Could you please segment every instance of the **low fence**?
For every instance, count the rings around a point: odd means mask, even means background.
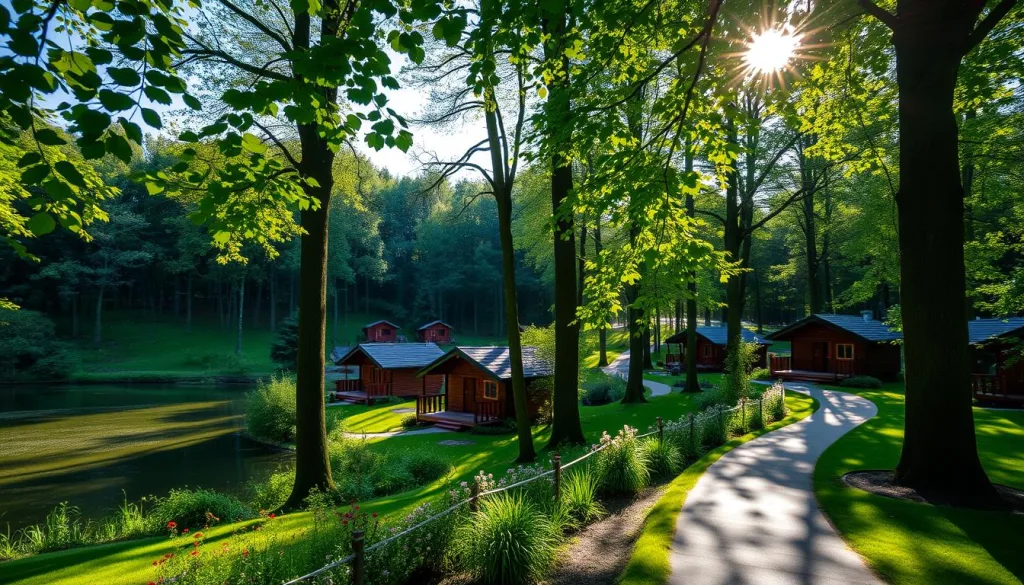
[[[300,577],[288,581],[282,585],[299,585],[344,565],[349,565],[352,585],[366,585],[365,563],[368,555],[466,506],[474,513],[479,511],[480,501],[486,497],[505,492],[548,477],[552,477],[553,499],[560,500],[562,475],[565,470],[577,465],[598,454],[611,444],[607,443],[592,448],[580,457],[563,464],[560,455],[556,453],[552,456],[552,469],[509,485],[481,492],[480,477],[476,477],[470,488],[470,496],[404,530],[366,547],[364,530],[355,530],[352,534],[352,553]],[[721,430],[722,439],[719,445],[727,441],[731,425],[735,425],[741,434],[746,434],[755,421],[754,412],[758,413],[757,421],[760,428],[765,427],[765,400],[771,398],[777,393],[783,405],[781,416],[785,415],[785,396],[783,387],[774,385],[759,398],[752,400],[743,399],[733,408],[712,407],[697,415],[692,413],[676,422],[669,424],[670,431],[688,433],[696,442],[698,429],[702,429],[710,423],[715,423]],[[636,435],[636,440],[657,435],[659,442],[665,440],[666,425],[661,416],[656,418],[656,426],[646,433]],[[736,426],[737,415],[740,422]]]

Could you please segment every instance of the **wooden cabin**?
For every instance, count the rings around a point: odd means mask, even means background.
[[[696,330],[697,369],[704,371],[722,371],[725,365],[726,351],[728,340],[726,327],[698,326]],[[681,369],[685,368],[686,356],[687,330],[684,329],[666,339],[667,351],[665,358],[665,366],[666,370]],[[767,350],[768,344],[764,339],[753,332],[744,328],[741,333],[744,342],[757,344],[756,354],[757,358],[753,367],[767,367]]]
[[[391,396],[404,397],[416,397],[428,393],[440,392],[443,379],[440,375],[416,376],[419,370],[445,354],[435,343],[363,343],[352,347],[348,352],[335,362],[336,366],[358,369],[358,374],[352,378],[335,380],[336,396],[343,401],[369,404],[373,401]]]
[[[422,421],[435,423],[439,427],[458,430],[481,424],[497,422],[514,416],[514,409],[509,352],[507,347],[456,347],[421,370],[419,376],[441,375],[444,379],[442,392],[431,392],[426,390],[417,399],[417,418]],[[538,383],[553,376],[553,367],[546,361],[538,357],[535,348],[523,347],[524,374],[528,391],[541,389]],[[530,411],[531,419],[538,414],[543,399],[539,397],[533,398],[539,392],[531,392]]]
[[[791,341],[791,356],[769,356],[769,368],[773,377],[784,379],[826,382],[837,382],[844,378],[859,375],[873,376],[881,380],[897,380],[901,369],[901,347],[896,343],[902,339],[902,334],[891,329],[880,321],[871,318],[870,310],[858,315],[814,314],[766,336],[769,341]]]
[[[386,320],[381,320],[365,325],[362,329],[363,334],[367,343],[391,343],[399,341],[397,332],[402,328]]]
[[[974,396],[979,402],[1008,405],[1024,405],[1024,358],[1020,344],[1024,336],[1024,318],[986,318],[968,321],[969,342],[971,347],[972,370],[971,385]]]
[[[442,344],[447,344],[452,342],[454,328],[446,323],[439,320],[435,320],[420,327],[417,331],[417,337],[420,342],[430,342]]]

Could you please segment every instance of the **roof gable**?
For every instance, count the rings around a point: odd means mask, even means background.
[[[969,344],[979,344],[1016,333],[1021,333],[1020,329],[1024,329],[1024,318],[986,318],[982,319],[968,320]]]
[[[696,334],[711,343],[725,347],[728,343],[727,327],[715,326],[699,326],[695,328]],[[741,328],[741,336],[743,341],[747,343],[755,343],[763,345],[767,344],[763,336],[760,336],[746,328]],[[683,330],[671,336],[665,340],[665,343],[680,344],[686,342],[687,329]]]
[[[854,315],[822,314],[814,314],[783,328],[764,337],[770,340],[777,340],[809,324],[818,323],[845,331],[868,342],[890,342],[902,339],[902,333],[893,330],[883,322]]]
[[[365,355],[378,366],[385,369],[422,368],[445,354],[435,343],[363,343],[353,347],[349,352],[336,362],[340,365],[345,363],[358,352]]]
[[[424,375],[435,367],[456,356],[465,359],[481,369],[485,370],[494,378],[500,380],[511,380],[511,363],[508,347],[502,346],[479,347],[467,346],[460,346],[453,349],[421,370],[417,375]],[[551,365],[537,354],[536,347],[522,347],[522,357],[524,372],[524,378],[528,379],[549,376],[553,375],[553,369]]]
[[[375,326],[384,324],[389,325],[396,330],[401,329],[401,327],[387,320],[377,320],[366,325],[361,329],[365,330]]]
[[[454,329],[452,326],[440,320],[434,320],[419,327],[416,331],[421,331],[428,328],[433,326],[440,325],[445,327],[449,329]]]

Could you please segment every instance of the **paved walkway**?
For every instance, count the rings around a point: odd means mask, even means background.
[[[602,369],[606,374],[620,377],[624,379],[628,378],[629,358],[630,360],[629,350],[626,350],[621,353],[606,367]],[[651,391],[651,396],[657,396],[666,395],[671,392],[671,387],[666,384],[645,379],[642,384]]]
[[[824,450],[838,438],[875,415],[878,410],[870,401],[848,393],[825,390],[806,384],[787,384],[787,388],[808,394],[818,400],[822,407],[809,417],[735,448],[710,467],[692,490],[682,508],[670,554],[671,574],[668,583],[675,585],[801,585],[882,584],[840,537],[820,511],[811,487],[814,464]]]

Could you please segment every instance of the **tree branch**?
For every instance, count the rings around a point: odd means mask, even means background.
[[[229,0],[220,0],[220,3],[226,7],[232,12],[255,27],[262,32],[273,39],[283,48],[286,53],[292,50],[290,44],[280,35],[261,22],[257,18],[241,9]]]
[[[883,9],[870,0],[858,0],[858,5],[868,14],[874,17],[892,30],[895,31],[899,23],[896,16]]]
[[[1018,0],[1002,0],[999,4],[995,6],[975,28],[968,38],[967,45],[965,52],[968,52],[980,43],[1009,12],[1013,7],[1017,4]]]

